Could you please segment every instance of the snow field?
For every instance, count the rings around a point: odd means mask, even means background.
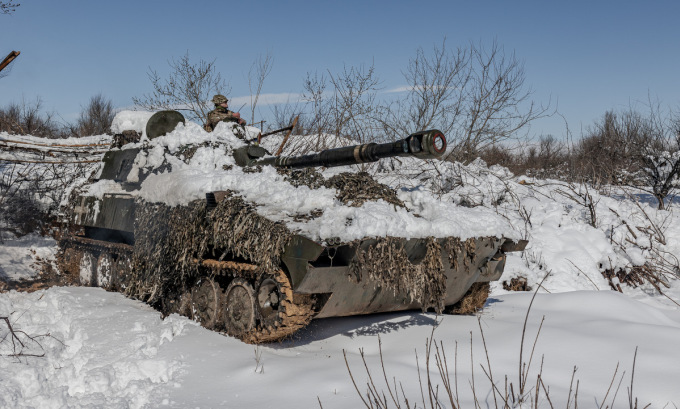
[[[0,243],[0,281],[5,281],[31,278],[37,275],[38,271],[35,265],[38,258],[48,261],[53,261],[57,250],[55,240],[51,238],[40,237],[36,235],[31,235],[21,238],[6,238],[3,243]]]
[[[25,334],[17,334],[25,346],[14,351],[7,337],[9,331],[4,322],[0,322],[0,352],[3,356],[0,360],[0,407],[25,408],[92,407],[143,407],[158,396],[158,386],[171,382],[177,375],[182,365],[178,357],[162,357],[163,350],[175,337],[183,335],[186,326],[197,326],[193,322],[174,316],[162,320],[157,312],[143,303],[127,300],[121,295],[90,288],[53,288],[29,294],[12,292],[0,296],[0,316],[8,316],[15,331],[20,330]],[[21,356],[32,354],[41,355],[45,357]],[[26,336],[40,336],[33,341]]]
[[[481,368],[488,352],[495,381],[502,390],[505,375],[517,387],[520,344],[523,324],[532,293],[517,293],[492,297],[478,319],[473,316],[439,316],[414,312],[316,320],[289,341],[255,347],[204,329],[186,318],[173,315],[161,320],[158,312],[141,303],[95,288],[55,288],[30,294],[12,292],[0,294],[0,316],[13,312],[14,327],[32,335],[50,333],[54,338],[39,338],[46,357],[0,357],[0,407],[133,407],[315,408],[320,398],[324,408],[362,407],[344,363],[343,350],[347,352],[350,368],[362,393],[366,388],[367,377],[358,351],[362,348],[376,386],[385,390],[378,350],[380,336],[386,374],[401,383],[410,402],[421,401],[415,352],[424,378],[425,343],[434,328],[434,338],[444,344],[451,380],[457,374],[461,407],[475,407],[469,383],[474,366],[475,392],[483,407],[495,407],[490,385]],[[579,407],[595,407],[601,404],[618,363],[615,384],[623,382],[613,406],[611,393],[606,402],[613,408],[628,407],[626,389],[630,384],[634,355],[637,347],[633,391],[641,403],[659,407],[680,400],[677,363],[680,359],[677,340],[680,336],[680,312],[657,302],[649,306],[612,291],[577,291],[559,294],[537,294],[529,316],[523,358],[528,363],[536,334],[544,319],[530,369],[529,384],[533,387],[543,359],[542,377],[556,407],[565,407],[573,368],[578,367],[574,380],[579,380]],[[432,380],[441,383],[432,360]],[[481,323],[487,348],[485,352],[479,328]],[[2,354],[7,354],[7,345],[4,341]]]

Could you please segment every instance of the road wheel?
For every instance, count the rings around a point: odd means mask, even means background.
[[[115,272],[115,268],[116,264],[111,254],[107,253],[102,253],[97,260],[96,269],[97,286],[108,289],[112,288],[115,281],[116,281]]]
[[[123,253],[119,254],[114,267],[115,272],[115,276],[114,285],[119,291],[124,290],[132,284],[130,283],[132,271],[132,259],[131,254],[127,253]]]
[[[96,274],[97,258],[94,254],[86,250],[80,260],[79,267],[79,276],[81,285],[88,286],[96,286],[97,282],[96,278]]]
[[[199,322],[203,326],[209,329],[214,329],[219,319],[219,313],[222,302],[222,291],[218,283],[210,278],[204,278],[198,286],[193,289],[191,297],[192,301],[193,318]]]
[[[254,329],[256,318],[256,302],[255,291],[249,282],[239,278],[235,278],[229,285],[225,294],[225,300],[224,317],[226,332],[230,335],[241,339],[249,332]]]
[[[64,277],[67,277],[67,281],[71,284],[78,284],[80,280],[79,276],[80,264],[83,255],[83,251],[73,247],[69,244],[64,244],[63,251],[57,259],[58,266],[61,273]]]
[[[282,301],[281,288],[281,284],[276,280],[274,276],[265,275],[260,281],[257,287],[257,311],[263,327],[276,327],[280,325],[281,301]]]

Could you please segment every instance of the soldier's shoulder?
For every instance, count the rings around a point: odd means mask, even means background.
[[[224,115],[224,111],[217,109],[211,110],[208,114],[209,117],[218,117]]]

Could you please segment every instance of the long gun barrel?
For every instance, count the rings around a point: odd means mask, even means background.
[[[264,154],[258,154],[258,147],[252,146],[245,147],[240,151],[234,153],[237,163],[242,166],[267,165],[285,168],[300,168],[321,166],[326,167],[331,167],[373,162],[383,158],[398,156],[412,156],[422,159],[433,159],[441,157],[447,148],[446,140],[442,132],[438,130],[428,130],[412,134],[401,140],[382,144],[370,143],[321,151],[315,154],[292,157],[271,157],[259,159]]]

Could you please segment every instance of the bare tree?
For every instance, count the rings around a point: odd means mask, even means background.
[[[271,72],[273,64],[273,58],[269,52],[264,57],[260,55],[252,64],[248,76],[248,81],[250,93],[251,107],[251,124],[255,123],[255,111],[263,86],[265,80]]]
[[[329,78],[334,90],[332,97],[328,101],[331,106],[331,116],[334,134],[364,143],[378,139],[377,128],[375,121],[380,111],[376,99],[377,93],[380,88],[380,82],[375,72],[374,65],[367,68],[363,66],[349,68],[345,67],[342,72],[335,74],[329,73]]]
[[[303,83],[304,93],[303,91],[302,98],[307,104],[310,111],[309,116],[309,132],[319,135],[330,131],[330,116],[328,113],[329,107],[326,103],[326,90],[328,83],[325,75],[316,73],[312,77],[312,73],[308,73]]]
[[[430,54],[419,48],[404,74],[409,89],[405,98],[390,105],[384,121],[387,132],[403,134],[434,127],[444,131],[453,148],[451,158],[465,161],[473,159],[485,148],[517,135],[533,121],[547,114],[549,107],[538,107],[531,99],[532,91],[525,86],[524,67],[514,54],[506,54],[503,48],[494,41],[489,48],[472,43],[466,48],[448,49],[445,39],[440,47],[435,46]]]
[[[74,128],[72,126],[72,131],[79,136],[99,135],[111,133],[110,128],[116,113],[111,100],[106,98],[100,93],[91,98],[87,106],[81,111],[80,116]]]
[[[635,157],[640,164],[639,179],[641,189],[650,193],[657,199],[660,210],[665,208],[665,199],[680,190],[680,115],[671,112],[663,113],[658,104],[650,104],[650,110],[648,116],[644,118],[642,126],[647,132],[636,135],[638,137],[632,141],[635,148]]]
[[[133,97],[134,104],[148,110],[171,109],[188,111],[188,119],[205,123],[207,115],[211,108],[208,102],[215,93],[227,94],[231,91],[229,86],[215,70],[215,60],[209,62],[201,59],[196,63],[191,62],[188,51],[185,55],[176,60],[172,58],[168,63],[171,71],[167,78],[162,78],[158,72],[150,68],[148,74],[153,87],[153,92],[149,94],[144,94],[141,98]]]
[[[345,67],[342,72],[334,74],[329,72],[328,76],[308,73],[304,85],[303,99],[307,102],[311,110],[311,117],[310,124],[315,133],[319,135],[327,133],[357,141],[362,143],[377,139],[378,124],[376,120],[381,109],[376,100],[377,92],[380,88],[380,82],[375,73],[374,65],[369,67],[360,66],[358,67]]]
[[[8,2],[4,1],[0,1],[0,14],[11,14],[16,11],[16,8],[20,6],[20,3],[14,3],[11,1]]]
[[[407,84],[407,93],[405,98],[395,101],[389,106],[385,116],[384,125],[387,131],[392,137],[430,128],[437,128],[448,134],[458,126],[463,111],[465,100],[463,92],[470,80],[470,51],[460,48],[453,50],[447,49],[445,39],[440,47],[434,47],[430,56],[421,48],[417,48],[415,57],[410,60],[407,69],[403,74]]]

